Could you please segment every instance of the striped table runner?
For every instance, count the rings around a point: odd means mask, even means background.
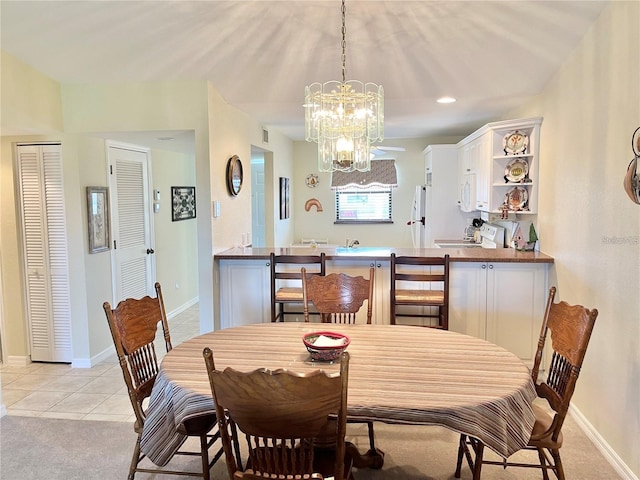
[[[351,338],[348,395],[348,417],[398,424],[437,425],[478,438],[488,447],[505,458],[527,445],[535,418],[530,404],[537,396],[527,367],[516,356],[502,348],[480,339],[452,332],[427,328],[396,325],[324,325],[292,322],[249,325],[208,333],[182,343],[165,356],[153,390],[141,442],[141,450],[156,464],[164,466],[186,439],[176,431],[176,425],[193,415],[214,409],[202,352],[205,346],[212,348],[217,369],[232,367],[243,372],[259,368],[285,368],[302,374],[321,368],[338,373],[338,365],[312,362],[302,342],[304,333],[327,329],[345,334]]]

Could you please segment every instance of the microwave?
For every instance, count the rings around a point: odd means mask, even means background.
[[[466,212],[471,212],[476,210],[476,173],[467,173],[462,176],[460,184],[459,197],[458,201],[461,211]]]

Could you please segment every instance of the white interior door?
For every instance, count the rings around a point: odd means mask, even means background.
[[[21,216],[21,235],[25,276],[26,309],[28,322],[31,361],[71,362],[72,356],[70,292],[68,268],[68,260],[61,144],[56,144],[18,145],[17,150],[17,167]]]
[[[265,183],[264,154],[252,155],[251,167],[252,185],[252,245],[255,247],[266,247],[266,241],[265,203]]]
[[[109,173],[112,237],[112,258],[113,305],[127,298],[138,298],[148,295],[153,295],[153,284],[155,280],[155,262],[152,218],[150,208],[150,188],[149,184],[150,154],[147,148],[107,142]]]

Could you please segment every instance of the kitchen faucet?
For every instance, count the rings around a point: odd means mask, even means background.
[[[359,241],[356,239],[350,241],[348,238],[346,241],[346,245],[348,248],[352,248],[358,245],[359,245]]]

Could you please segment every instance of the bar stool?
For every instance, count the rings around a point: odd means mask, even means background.
[[[448,330],[449,282],[449,254],[442,257],[397,256],[392,252],[391,260],[390,324],[395,325],[397,317],[434,318],[438,320],[436,325],[422,323],[418,325]],[[398,310],[400,306],[420,307],[420,309],[404,309]],[[414,282],[415,288],[409,288],[408,282]]]
[[[317,255],[276,255],[272,252],[270,256],[270,278],[271,300],[271,322],[285,321],[285,315],[298,315],[302,316],[304,312],[302,308],[303,299],[301,267],[307,268],[308,274],[325,275],[326,263],[324,251]],[[285,304],[300,304],[300,310],[285,310]]]

